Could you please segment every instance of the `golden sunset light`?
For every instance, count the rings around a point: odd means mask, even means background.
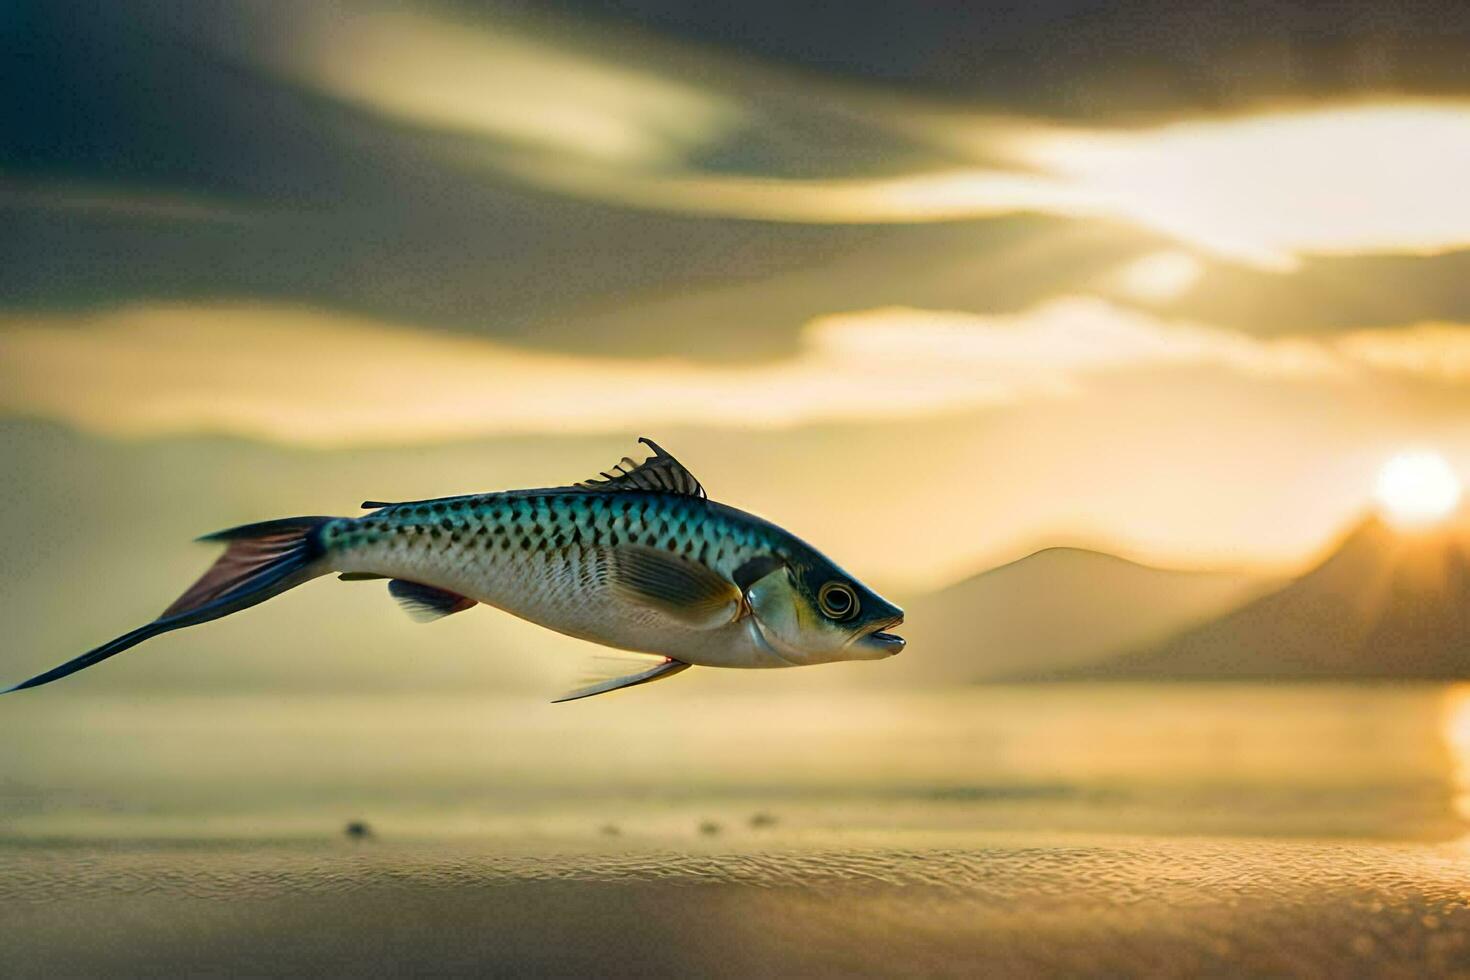
[[[1147,255],[1128,264],[1119,274],[1119,285],[1127,294],[1142,302],[1165,302],[1181,296],[1196,284],[1204,273],[1203,265],[1188,253],[1177,251],[1162,251]]]
[[[1470,243],[1470,5],[1427,0],[1246,5],[1206,0],[806,4],[759,0],[216,0],[210,3],[22,1],[0,5],[0,623],[0,922],[6,976],[1029,977],[1470,977]]]
[[[1462,350],[1470,349],[1470,327],[1348,332],[1331,341],[1308,336],[1265,338],[1133,310],[1097,298],[1070,296],[1003,316],[896,307],[826,315],[803,325],[795,355],[761,365],[715,365],[689,358],[616,358],[534,352],[479,338],[440,335],[310,309],[234,305],[142,307],[70,319],[47,316],[13,317],[0,335],[0,406],[113,434],[224,432],[305,445],[383,444],[514,433],[601,433],[679,424],[771,429],[822,422],[868,422],[925,417],[1083,394],[1089,379],[1119,374],[1202,369],[1321,386],[1324,393],[1370,383],[1377,373],[1441,382],[1460,379]],[[1191,269],[1152,258],[1130,271],[1152,287],[1177,286]],[[606,404],[607,378],[625,389],[616,406]],[[298,359],[282,365],[277,352],[288,346]],[[321,385],[302,383],[330,364]],[[380,394],[396,385],[391,403]]]
[[[1441,454],[1432,451],[1418,450],[1402,452],[1385,462],[1378,475],[1375,486],[1375,499],[1385,518],[1395,525],[1405,529],[1418,529],[1432,526],[1443,521],[1456,511],[1463,493],[1462,481]]]
[[[1442,718],[1443,736],[1451,760],[1454,777],[1453,788],[1453,804],[1457,813],[1466,821],[1470,823],[1470,686],[1461,684],[1452,686],[1445,692]]]
[[[1093,204],[1221,255],[1274,268],[1292,268],[1302,255],[1377,252],[1436,253],[1470,245],[1470,203],[1456,190],[1470,161],[1470,105],[1453,103],[1371,103],[1211,119],[1183,120],[1138,132],[1111,134],[1093,131],[1039,136],[1026,151],[1027,158],[1065,179]]]

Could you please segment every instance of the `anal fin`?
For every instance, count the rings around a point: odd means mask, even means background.
[[[429,622],[473,607],[478,602],[460,594],[417,583],[393,578],[388,585],[389,592],[414,619],[421,622]]]
[[[672,676],[689,668],[691,664],[665,657],[663,662],[637,673],[604,680],[575,690],[555,700],[551,703],[560,703],[593,696],[624,688],[641,685]]]

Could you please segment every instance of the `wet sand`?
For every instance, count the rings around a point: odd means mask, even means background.
[[[643,845],[312,843],[11,844],[0,849],[0,924],[7,976],[320,974],[865,975],[1163,975],[1470,976],[1470,845],[1452,844],[966,834],[928,842],[857,840],[787,846],[661,850]]]

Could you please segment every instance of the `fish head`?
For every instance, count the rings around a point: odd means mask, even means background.
[[[795,561],[772,562],[770,569],[744,591],[757,634],[780,658],[797,665],[853,660],[879,660],[895,655],[904,648],[905,640],[885,631],[903,622],[903,611],[818,554]]]

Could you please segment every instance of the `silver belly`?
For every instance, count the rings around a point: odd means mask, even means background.
[[[670,657],[694,665],[739,668],[793,667],[764,644],[745,618],[711,629],[694,629],[656,609],[631,603],[612,591],[588,551],[485,552],[472,546],[451,546],[429,549],[412,547],[408,542],[388,542],[368,545],[334,556],[334,571],[365,572],[399,578],[461,594],[557,632],[613,648]]]

